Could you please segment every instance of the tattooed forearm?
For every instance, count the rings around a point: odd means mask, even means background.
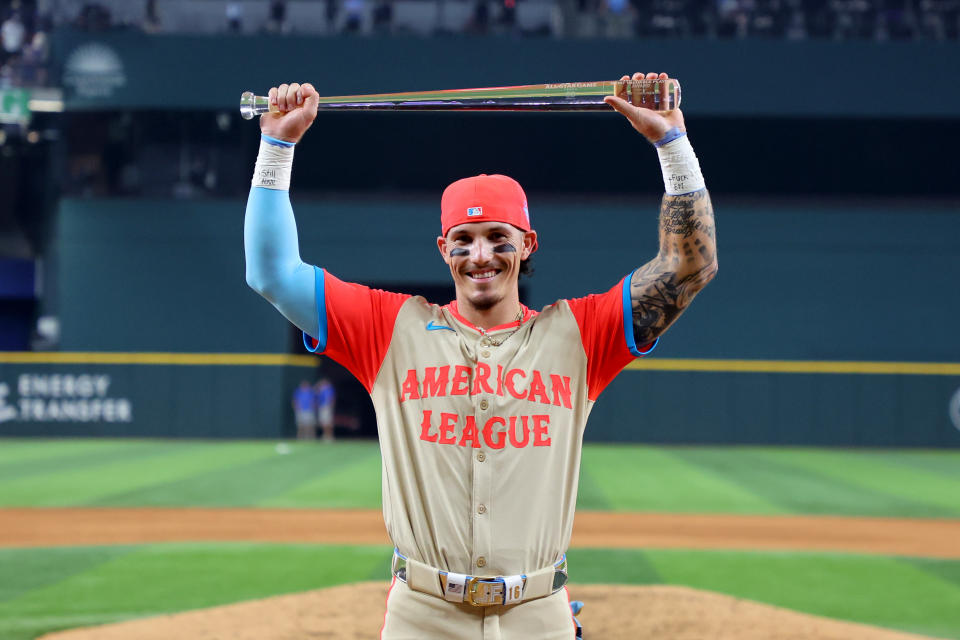
[[[676,196],[664,195],[660,213],[660,252],[656,258],[636,271],[631,279],[631,295],[635,338],[639,346],[651,342],[664,332],[691,302],[693,298],[713,277],[717,270],[715,230],[712,206],[706,189],[692,193]]]
[[[695,198],[691,196],[704,196],[707,192],[701,191],[683,196],[665,196],[661,206],[660,218],[661,232],[686,238],[698,231],[708,232],[707,223],[702,216],[695,215],[695,202],[701,198]],[[711,227],[710,233],[712,234],[712,216],[710,221]]]

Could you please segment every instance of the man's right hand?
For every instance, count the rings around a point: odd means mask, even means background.
[[[280,112],[271,112],[263,114],[260,119],[260,127],[262,133],[274,138],[295,143],[299,141],[312,124],[316,117],[319,99],[319,94],[311,84],[307,83],[302,84],[293,83],[271,88],[269,92],[270,103],[278,108]]]

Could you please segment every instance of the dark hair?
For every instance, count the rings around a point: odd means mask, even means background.
[[[521,261],[519,269],[519,277],[531,277],[535,270],[532,264],[532,257],[528,257],[528,258]]]

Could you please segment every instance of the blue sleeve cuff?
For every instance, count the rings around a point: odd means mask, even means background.
[[[659,148],[687,134],[685,131],[681,131],[678,127],[674,127],[669,130],[666,133],[661,139],[654,143],[654,146]]]
[[[315,339],[303,331],[303,340],[305,348],[312,353],[322,353],[326,350],[327,336],[327,317],[325,305],[325,290],[324,285],[325,277],[325,271],[321,268],[315,266],[315,281],[316,303],[318,318],[318,335]]]
[[[622,286],[623,320],[623,327],[626,344],[631,354],[637,357],[645,356],[652,352],[659,342],[659,337],[651,343],[641,346],[643,350],[639,349],[636,343],[632,319],[632,309],[630,293],[630,284],[632,277],[636,269],[624,278]]]
[[[265,134],[261,134],[261,139],[269,144],[276,146],[287,147],[291,147],[295,146],[295,143],[277,139],[272,137]]]

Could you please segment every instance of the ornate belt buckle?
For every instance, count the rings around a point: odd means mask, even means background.
[[[496,580],[491,580],[473,577],[466,584],[466,595],[467,601],[470,605],[478,607],[497,605],[503,603],[504,589],[504,585],[502,581]]]

